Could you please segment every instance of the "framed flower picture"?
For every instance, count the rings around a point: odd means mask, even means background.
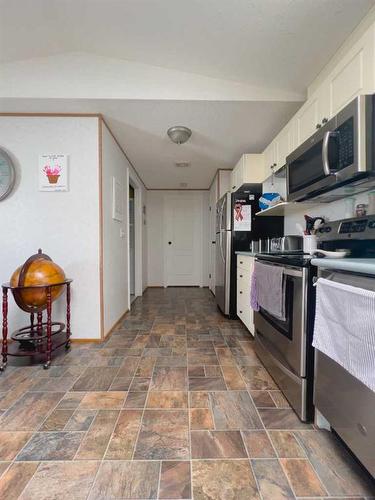
[[[38,175],[39,191],[51,191],[49,192],[65,191],[69,191],[68,178],[68,156],[63,154],[44,154],[39,156]]]

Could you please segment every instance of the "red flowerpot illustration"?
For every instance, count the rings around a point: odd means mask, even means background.
[[[61,175],[47,175],[49,183],[52,184],[56,184],[60,176]]]
[[[61,171],[61,167],[58,165],[53,166],[47,165],[46,165],[43,170],[45,174],[48,179],[49,184],[55,184],[57,183],[60,176]]]

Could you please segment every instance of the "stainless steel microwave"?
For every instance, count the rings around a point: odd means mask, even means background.
[[[311,199],[324,202],[328,202],[369,189],[375,185],[374,147],[375,143],[375,130],[374,95],[363,95],[356,98],[287,157],[287,201],[301,201]]]

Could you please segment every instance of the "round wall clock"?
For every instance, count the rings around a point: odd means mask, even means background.
[[[15,184],[16,177],[16,173],[14,165],[10,157],[4,150],[0,148],[0,201],[4,200],[11,192]]]

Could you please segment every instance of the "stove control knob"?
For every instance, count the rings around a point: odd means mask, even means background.
[[[373,220],[369,222],[368,227],[372,229],[374,229],[375,227],[375,220]]]
[[[327,233],[332,231],[332,228],[330,226],[326,226],[328,227],[325,227],[325,232],[327,232]]]

